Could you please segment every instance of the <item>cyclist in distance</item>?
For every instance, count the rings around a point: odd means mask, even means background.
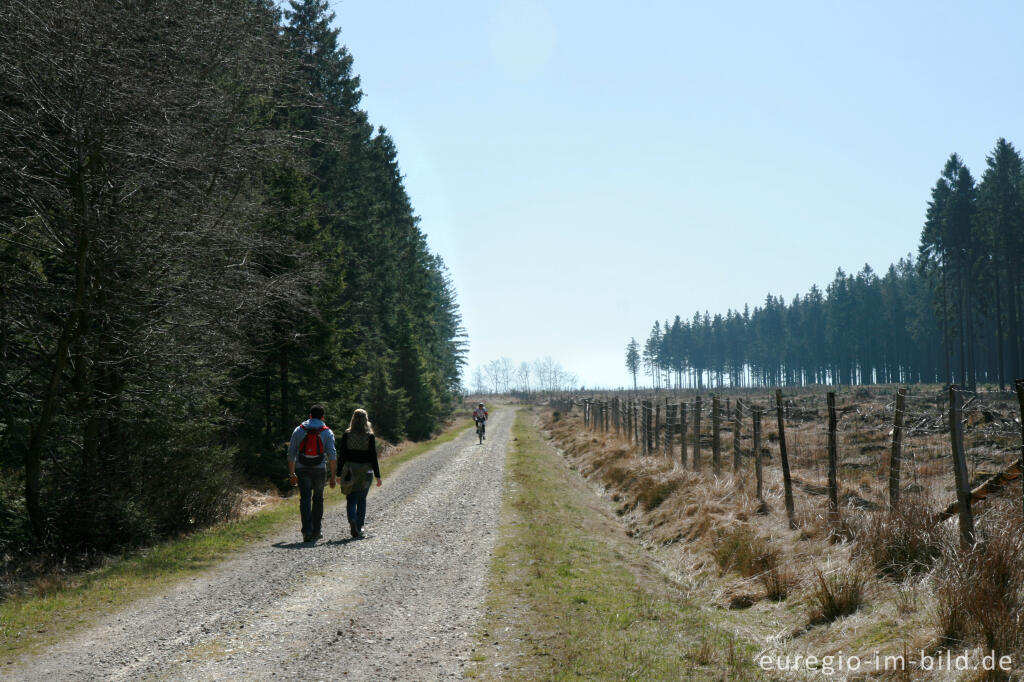
[[[473,418],[477,427],[477,432],[480,437],[480,442],[485,439],[485,428],[488,412],[485,407],[481,401],[473,412]]]

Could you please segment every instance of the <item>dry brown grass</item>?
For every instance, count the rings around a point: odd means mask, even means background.
[[[998,653],[1019,657],[1024,646],[1024,538],[1019,520],[1009,518],[1004,509],[991,513],[979,530],[979,540],[975,548],[964,548],[951,533],[943,549],[943,555],[933,575],[938,599],[935,610],[935,619],[941,644],[953,648],[970,644],[979,644]]]
[[[703,471],[681,470],[677,440],[671,458],[659,452],[643,458],[631,444],[610,434],[585,432],[577,414],[565,414],[549,428],[574,467],[601,485],[618,504],[632,534],[658,548],[680,579],[716,592],[721,608],[744,609],[745,627],[756,627],[760,617],[766,637],[782,626],[797,634],[807,654],[839,649],[871,655],[877,650],[898,654],[907,646],[934,649],[938,641],[957,650],[981,646],[1012,654],[1017,665],[1024,663],[1024,576],[1024,552],[1005,539],[1024,536],[1024,530],[1009,531],[999,519],[1020,518],[1020,484],[1015,482],[975,506],[978,533],[986,541],[972,554],[956,553],[956,519],[935,525],[928,519],[956,498],[940,395],[911,395],[904,437],[900,507],[890,513],[888,482],[893,392],[864,391],[839,394],[839,513],[828,513],[826,433],[823,391],[794,398],[786,428],[794,488],[796,530],[790,530],[785,511],[774,413],[763,414],[764,512],[759,515],[754,483],[749,420],[740,435],[744,451],[741,471],[732,475],[732,436],[723,434],[723,473],[716,477],[710,470],[710,419],[702,421]],[[999,470],[1019,455],[1019,425],[1010,423],[1016,407],[1006,402],[989,418],[982,413],[992,406],[980,397],[964,432],[971,476]],[[819,566],[841,566],[839,570],[816,572]]]
[[[777,551],[769,538],[760,535],[748,524],[744,523],[719,531],[713,552],[714,559],[722,572],[734,571],[745,577],[755,576],[779,565]]]
[[[870,559],[875,569],[882,574],[899,580],[928,571],[939,557],[948,534],[943,525],[934,522],[931,515],[924,510],[937,508],[933,498],[921,495],[904,499],[896,509],[880,511],[858,517],[853,525],[853,533],[859,545]]]
[[[858,565],[847,568],[834,570],[826,574],[819,569],[815,571],[817,581],[811,596],[813,607],[810,617],[811,623],[828,623],[855,612],[864,604],[865,594],[868,576]]]
[[[606,435],[581,432],[578,420],[564,417],[558,421],[549,423],[548,427],[560,447],[569,457],[574,467],[586,477],[597,480],[607,489],[614,492],[614,498],[620,505],[620,513],[638,512],[645,519],[654,542],[665,543],[679,540],[698,541],[708,538],[714,529],[725,525],[737,518],[745,518],[751,514],[755,506],[747,495],[737,496],[735,486],[730,477],[716,479],[691,470],[686,470],[662,455],[642,457],[628,444]]]

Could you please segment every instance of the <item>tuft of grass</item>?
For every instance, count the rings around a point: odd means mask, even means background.
[[[734,570],[744,577],[757,575],[776,567],[779,563],[777,554],[769,539],[757,534],[749,524],[744,523],[720,533],[713,552],[716,563],[723,572]]]
[[[798,581],[794,572],[787,567],[777,565],[770,568],[761,573],[757,577],[765,591],[766,597],[772,601],[779,602],[785,600],[796,585]]]
[[[725,626],[725,616],[693,603],[651,566],[645,552],[627,540],[602,503],[539,434],[526,410],[517,415],[507,462],[501,533],[494,555],[490,591],[476,649],[489,653],[466,676],[483,678],[560,679],[677,679],[683,670],[687,679],[740,679],[753,677],[754,644],[741,640]]]
[[[874,566],[881,574],[900,580],[927,572],[940,556],[945,534],[941,526],[932,522],[929,514],[922,513],[922,509],[928,509],[934,506],[908,499],[896,509],[870,514],[866,519],[854,524],[854,533],[859,544],[870,558]]]
[[[972,641],[984,644],[985,648],[1001,654],[1017,654],[1024,645],[1024,632],[1019,628],[1024,616],[1024,542],[1018,522],[997,521],[982,530],[984,536],[975,547],[966,550],[953,540],[947,546],[933,576],[936,585],[937,601],[935,614],[941,640],[947,646],[961,646]]]
[[[811,598],[815,607],[811,617],[811,623],[830,622],[853,613],[863,605],[865,600],[865,589],[868,577],[859,567],[838,570],[825,575],[820,569],[816,571],[817,583]]]
[[[152,595],[183,578],[204,571],[255,541],[265,539],[279,532],[285,524],[298,520],[298,495],[273,501],[261,510],[245,518],[224,523],[141,550],[111,559],[99,569],[78,575],[48,574],[36,580],[25,593],[12,596],[0,603],[0,645],[9,659],[65,638],[74,630],[91,622],[101,615],[123,607],[140,598]],[[382,475],[387,476],[403,463],[441,444],[452,440],[471,426],[471,420],[463,419],[436,439],[415,444],[380,462]],[[340,495],[330,495],[329,488],[324,503],[329,509],[345,499]]]
[[[680,487],[683,481],[679,477],[674,477],[658,480],[652,477],[644,477],[638,481],[641,485],[637,493],[637,498],[647,511],[651,511],[663,503],[674,492]]]
[[[913,614],[919,609],[920,597],[917,583],[911,581],[907,581],[897,587],[895,601],[897,613],[902,616]]]
[[[721,571],[734,570],[744,577],[757,579],[764,589],[765,595],[769,600],[778,602],[786,599],[798,581],[792,569],[782,564],[778,550],[773,544],[771,539],[757,534],[751,526],[744,523],[720,534],[712,554]]]
[[[934,619],[937,626],[939,639],[942,646],[955,648],[966,644],[971,626],[966,600],[970,591],[970,576],[966,566],[957,559],[953,552],[951,556],[945,556],[937,568],[933,577],[936,597],[934,608]]]

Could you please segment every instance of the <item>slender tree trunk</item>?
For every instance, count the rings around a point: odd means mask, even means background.
[[[964,317],[965,314],[964,303],[965,298],[963,282],[961,280],[959,288],[959,307],[957,314],[959,329],[959,372],[958,381],[962,384],[966,384],[966,347]]]
[[[951,367],[951,349],[949,323],[949,314],[947,296],[945,263],[942,264],[942,302],[941,313],[942,332],[944,344],[945,380],[947,385],[952,384]]]
[[[88,256],[90,242],[87,224],[88,213],[84,183],[80,169],[77,190],[81,223],[79,229],[76,257],[74,298],[71,310],[63,325],[56,347],[50,376],[36,423],[32,429],[28,447],[24,454],[26,507],[32,532],[36,541],[41,541],[45,533],[44,513],[40,502],[41,484],[41,457],[44,440],[52,422],[60,392],[62,375],[67,365],[71,345],[79,335],[79,323],[82,315],[88,284]],[[84,161],[80,159],[79,169],[84,168]]]
[[[273,429],[272,386],[271,373],[271,368],[268,362],[265,366],[263,380],[263,407],[265,430],[265,443],[268,444],[274,442]]]
[[[969,297],[965,296],[965,315],[967,322],[966,337],[967,349],[967,362],[968,390],[975,391],[977,384],[976,345],[976,336],[974,324],[974,316],[969,299]]]
[[[78,529],[77,533],[83,543],[89,544],[88,536],[92,528],[95,508],[94,499],[95,486],[94,479],[98,469],[97,462],[98,458],[101,423],[98,403],[101,398],[101,392],[93,384],[93,378],[89,370],[90,364],[85,356],[86,349],[80,344],[75,344],[73,386],[78,398],[78,410],[85,418],[82,434],[82,442],[77,472],[74,483],[77,506],[75,521]],[[83,311],[79,324],[79,338],[88,334],[91,315]]]
[[[288,434],[292,421],[292,417],[290,412],[289,379],[289,365],[288,350],[286,346],[282,346],[279,350],[280,412],[280,425],[281,433]]]
[[[1004,333],[999,273],[998,275],[998,268],[995,277],[995,292],[996,314],[997,332],[996,337],[999,390],[1004,392],[1006,385],[1004,367]]]
[[[1011,285],[1009,289],[1011,299],[1009,303],[1010,341],[1010,348],[1011,370],[1014,379],[1021,377],[1021,345],[1019,319],[1019,296],[1018,283],[1011,280]]]

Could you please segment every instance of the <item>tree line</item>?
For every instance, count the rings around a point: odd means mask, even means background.
[[[442,259],[429,250],[402,180],[394,143],[384,128],[374,129],[361,105],[361,87],[326,0],[292,0],[283,12],[272,0],[152,0],[83,0],[75,3],[11,0],[0,11],[0,272],[0,551],[37,547],[104,551],[152,540],[221,519],[232,510],[241,476],[276,482],[284,479],[283,443],[314,401],[324,404],[333,426],[341,428],[354,406],[367,407],[378,432],[388,439],[429,437],[460,395],[466,342],[453,284]]]
[[[471,375],[473,391],[477,394],[516,394],[529,395],[539,392],[575,391],[578,386],[578,378],[576,374],[564,368],[561,363],[548,356],[529,362],[515,363],[512,359],[505,357],[493,360],[484,365],[475,367]]]
[[[823,292],[815,285],[788,303],[780,296],[767,295],[762,305],[715,314],[697,312],[691,317],[655,322],[645,341],[629,340],[624,363],[635,384],[642,371],[654,385],[703,388],[731,386],[758,387],[811,384],[958,383],[973,391],[982,382],[1006,388],[1021,372],[1024,355],[1022,286],[1024,275],[1024,162],[1012,144],[1000,137],[978,182],[957,154],[951,154],[932,190],[917,254],[903,257],[880,276],[867,265],[854,275],[839,270]]]

